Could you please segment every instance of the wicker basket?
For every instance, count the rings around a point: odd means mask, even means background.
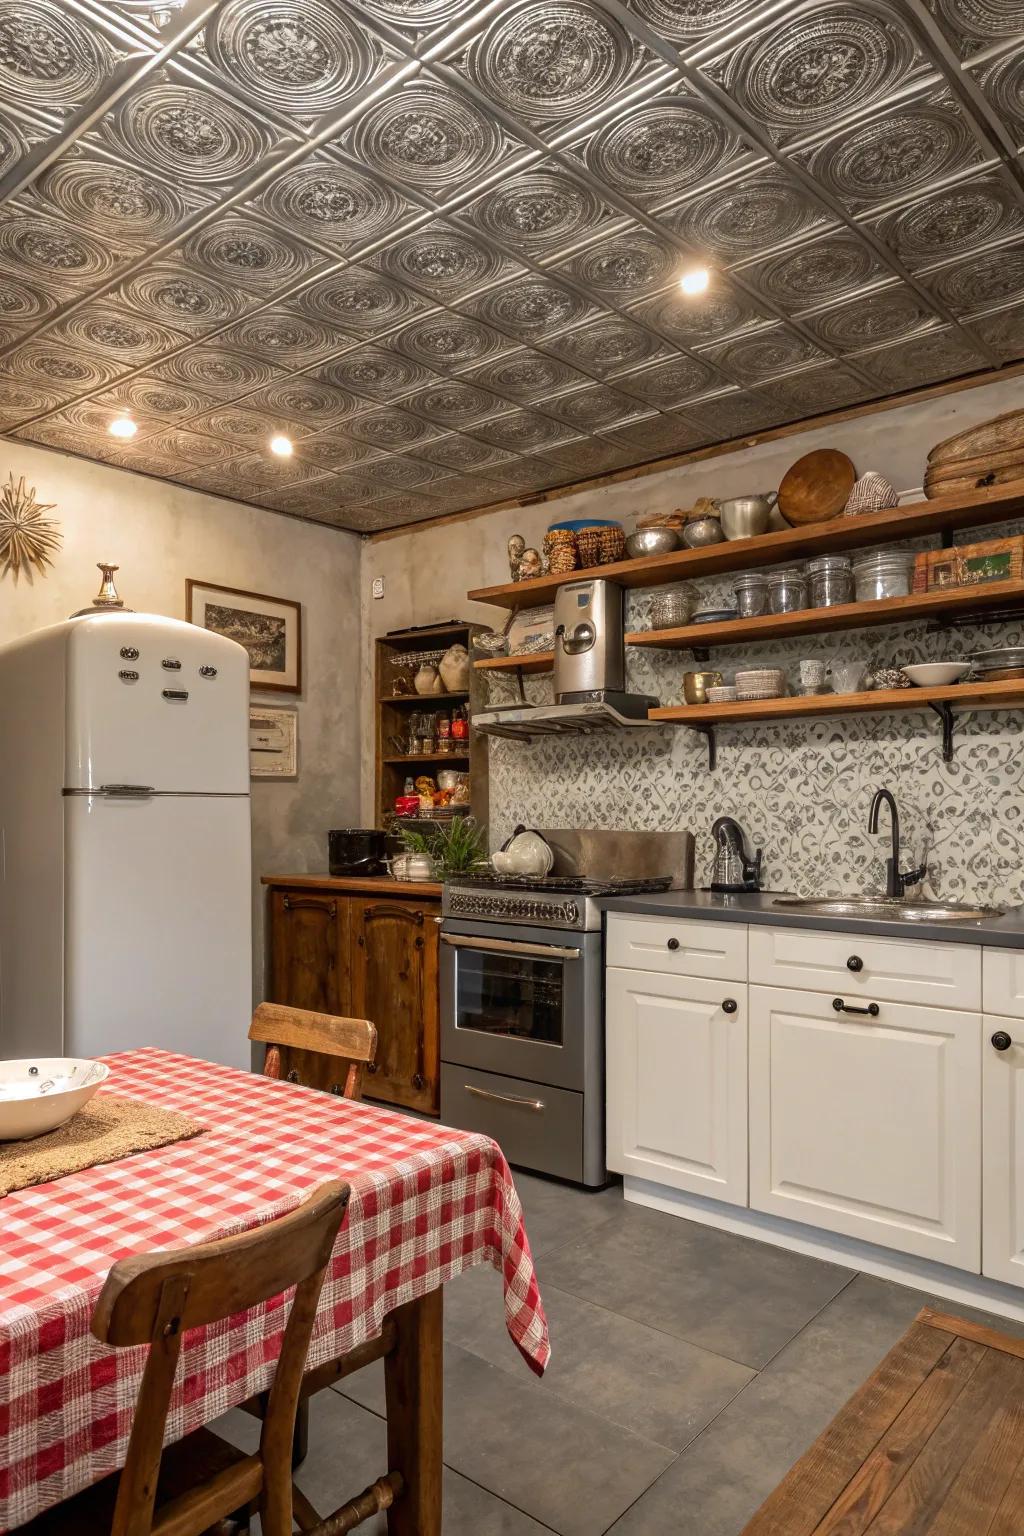
[[[567,574],[576,569],[578,564],[577,541],[575,533],[571,530],[548,530],[544,538],[544,548],[548,560],[550,574],[561,575]]]
[[[623,558],[625,551],[625,536],[623,530],[619,527],[604,527],[599,530],[599,563],[604,564],[613,563]]]

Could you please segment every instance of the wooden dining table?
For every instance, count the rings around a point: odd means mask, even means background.
[[[505,1326],[528,1366],[541,1375],[550,1356],[548,1332],[517,1192],[502,1152],[489,1138],[176,1054],[148,1049],[105,1057],[111,1074],[102,1090],[186,1114],[205,1128],[198,1137],[6,1195],[0,1202],[0,1532],[11,1530],[119,1468],[124,1460],[146,1350],[111,1350],[92,1338],[88,1324],[104,1278],[115,1261],[129,1254],[169,1249],[242,1231],[283,1214],[324,1180],[342,1178],[351,1184],[351,1198],[321,1297],[307,1364],[310,1386],[325,1386],[364,1361],[385,1356],[389,1472],[399,1472],[403,1491],[387,1512],[391,1536],[441,1536],[441,1287],[476,1264],[489,1264],[503,1274]],[[175,1441],[269,1388],[282,1333],[287,1300],[281,1298],[191,1334],[184,1341],[168,1422],[168,1438]]]

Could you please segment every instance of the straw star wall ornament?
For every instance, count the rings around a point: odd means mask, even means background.
[[[63,541],[57,522],[45,515],[54,509],[54,504],[42,504],[37,500],[35,487],[27,489],[23,475],[16,486],[11,472],[7,484],[0,488],[0,577],[10,571],[16,580],[19,573],[33,567],[42,575]]]

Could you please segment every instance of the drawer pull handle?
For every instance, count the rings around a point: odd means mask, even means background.
[[[991,1037],[991,1045],[998,1051],[1003,1052],[1009,1049],[1013,1043],[1012,1037],[1006,1031],[997,1031]]]
[[[854,973],[862,972],[864,963],[861,957],[855,955],[851,955],[846,962],[847,969]]]
[[[677,937],[672,937],[667,940],[667,949],[671,951],[677,951],[680,946],[680,942]]]
[[[731,1016],[737,1012],[738,1005],[735,999],[727,998],[722,1002],[722,1011]]]
[[[543,1101],[520,1096],[500,1094],[486,1090],[470,1084],[464,1084],[465,1091],[471,1095],[486,1100],[509,1104],[528,1109],[534,1112],[542,1112],[545,1106]]]
[[[841,1013],[878,1017],[880,1010],[878,1004],[873,1002],[863,1007],[847,1004],[841,997],[833,998],[833,1007],[836,1012]]]

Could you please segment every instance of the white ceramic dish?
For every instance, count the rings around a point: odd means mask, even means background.
[[[0,1061],[0,1141],[20,1140],[42,1135],[64,1124],[86,1104],[109,1075],[109,1068],[102,1063],[86,1059],[62,1058],[36,1058]]]
[[[902,674],[917,686],[946,686],[959,682],[971,671],[971,663],[948,662],[910,665],[901,667]]]

